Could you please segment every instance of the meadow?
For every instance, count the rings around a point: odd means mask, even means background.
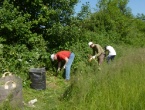
[[[79,110],[145,110],[145,93],[144,95],[145,89],[145,71],[144,67],[145,63],[145,58],[144,56],[145,52],[145,48],[134,48],[122,47],[118,47],[117,50],[118,54],[113,62],[108,65],[105,61],[101,67],[101,72],[97,68],[97,63],[94,61],[87,63],[83,61],[79,63],[78,68],[72,72],[71,79],[69,82],[65,82],[61,75],[57,77],[53,75],[47,71],[46,76],[46,82],[47,86],[46,90],[38,90],[32,89],[28,87],[23,87],[23,94],[24,102],[26,103],[31,100],[37,98],[38,101],[33,105],[36,107],[31,107],[26,105],[21,108],[24,110]],[[11,110],[10,107],[2,106],[0,107],[4,110]]]

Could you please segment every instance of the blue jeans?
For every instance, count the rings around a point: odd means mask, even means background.
[[[70,79],[70,72],[71,66],[74,60],[75,56],[74,52],[73,54],[72,52],[67,63],[65,67],[65,79],[68,80]]]

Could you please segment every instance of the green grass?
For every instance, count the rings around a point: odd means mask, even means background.
[[[30,107],[24,106],[24,110],[144,110],[145,106],[144,101],[145,103],[145,71],[144,67],[145,63],[145,59],[144,55],[145,53],[145,49],[125,48],[120,48],[116,49],[123,51],[119,53],[114,62],[112,62],[109,66],[105,61],[101,67],[103,69],[99,72],[96,62],[94,61],[90,63],[82,61],[83,62],[79,62],[76,70],[72,72],[71,77],[71,82],[65,82],[60,76],[58,77],[53,76],[47,71],[47,86],[46,90],[40,90],[42,91],[32,89],[28,87],[23,87],[23,94],[24,102],[26,103],[32,99],[37,98],[38,102],[36,102],[34,108]]]
[[[145,95],[144,96],[145,89],[144,84],[145,86],[145,71],[144,67],[145,63],[145,59],[143,55],[145,51],[144,49],[134,50],[136,49],[131,49],[126,52],[124,52],[124,56],[120,57],[121,58],[116,59],[116,61],[109,65],[104,64],[101,72],[97,72],[92,66],[92,69],[94,69],[94,72],[91,71],[89,74],[83,73],[84,75],[82,79],[82,81],[78,82],[74,88],[78,88],[78,90],[73,89],[72,93],[70,94],[72,95],[71,99],[63,101],[61,106],[62,110],[66,110],[67,109],[66,105],[68,106],[70,110],[83,110],[81,109],[88,110],[141,110],[145,109],[144,101]]]

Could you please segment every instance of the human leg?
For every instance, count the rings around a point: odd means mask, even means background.
[[[115,57],[115,55],[108,55],[106,59],[108,64],[110,63],[110,60],[113,61]]]
[[[75,53],[71,53],[71,54],[65,68],[65,79],[68,80],[70,79],[70,72],[71,66],[74,60],[75,55],[73,54]]]
[[[98,64],[101,65],[103,63],[105,56],[106,55],[102,54],[98,57]]]
[[[112,55],[111,57],[111,61],[113,61],[115,57],[115,55]]]
[[[108,64],[109,64],[111,57],[109,54],[106,58]]]

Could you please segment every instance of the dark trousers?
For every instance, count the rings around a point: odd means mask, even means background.
[[[108,64],[109,63],[111,62],[109,61],[113,61],[116,55],[108,55],[106,59]]]

